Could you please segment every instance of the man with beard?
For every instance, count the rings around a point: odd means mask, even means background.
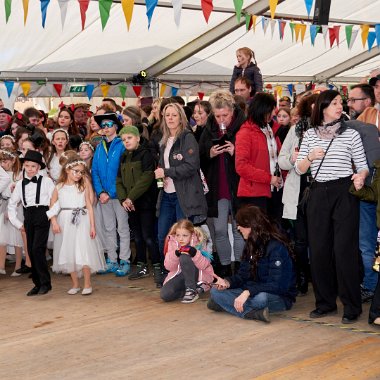
[[[8,127],[9,128],[12,116],[12,112],[9,109],[5,108],[1,108],[0,111],[0,137],[6,134],[7,134]]]
[[[353,86],[349,92],[349,96],[347,100],[348,105],[350,109],[350,115],[351,119],[355,119],[368,107],[373,107],[375,104],[375,98],[374,89],[371,85],[367,84],[358,84]]]

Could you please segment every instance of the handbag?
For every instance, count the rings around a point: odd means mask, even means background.
[[[311,194],[311,188],[313,184],[316,180],[316,178],[319,172],[324,160],[331,145],[334,139],[333,137],[330,142],[325,152],[325,154],[321,161],[317,170],[314,176],[315,177],[312,177],[310,181],[310,185],[303,191],[302,196],[302,197],[299,203],[299,207],[300,207],[302,212],[305,213],[306,206]]]

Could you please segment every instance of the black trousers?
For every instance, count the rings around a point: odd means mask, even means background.
[[[359,265],[360,254],[359,249],[359,200],[348,192],[351,182],[350,178],[346,177],[338,180],[321,183],[317,182],[313,184],[307,207],[308,235],[309,239],[311,272],[317,308],[326,311],[336,308],[336,298],[338,295],[344,306],[344,315],[358,315],[362,312],[361,303]]]
[[[371,305],[369,313],[369,323],[373,323],[376,318],[380,317],[380,272],[379,275],[377,285],[375,289],[374,296]]]
[[[32,207],[24,208],[24,224],[27,240],[27,246],[32,266],[32,279],[35,286],[39,288],[42,286],[51,287],[51,280],[46,259],[46,250],[50,224],[45,212],[50,208],[46,206],[40,206],[38,207]]]

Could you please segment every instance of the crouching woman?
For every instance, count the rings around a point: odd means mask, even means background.
[[[259,208],[255,206],[245,206],[238,211],[236,218],[238,228],[246,242],[239,272],[231,277],[223,279],[215,275],[216,282],[207,305],[209,309],[216,311],[226,311],[241,318],[259,320],[270,323],[269,313],[287,310],[292,307],[297,293],[292,254],[289,248],[286,237],[282,235],[276,225],[270,222],[266,214]]]

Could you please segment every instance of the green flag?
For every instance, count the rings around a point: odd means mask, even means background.
[[[101,20],[102,25],[102,29],[103,31],[108,21],[110,12],[110,9],[112,5],[112,0],[99,0],[99,9]]]
[[[352,35],[353,25],[346,25],[345,28],[346,39],[347,41],[348,47],[350,47],[350,44]]]
[[[12,0],[5,0],[5,9],[6,19],[6,23],[8,22],[11,12],[11,6]]]
[[[234,0],[234,5],[235,9],[238,22],[240,22],[241,15],[241,11],[243,6],[243,0]]]

